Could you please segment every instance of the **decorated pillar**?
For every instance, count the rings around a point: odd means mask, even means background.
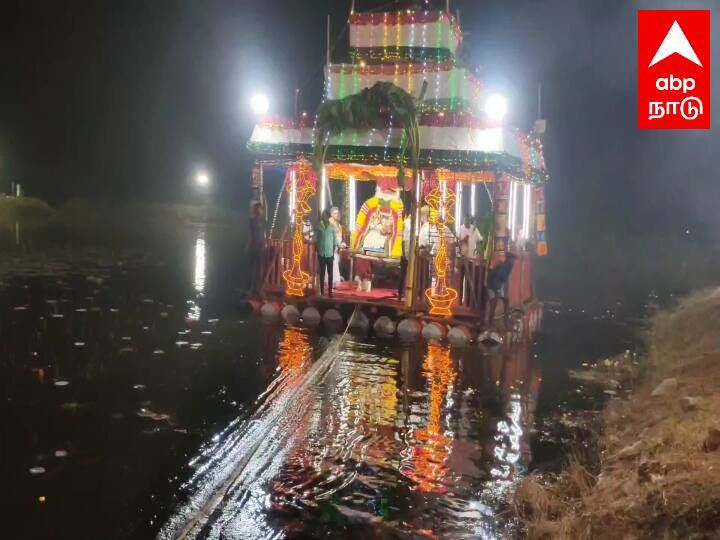
[[[263,202],[263,168],[262,163],[256,162],[253,168],[252,173],[252,177],[251,190],[252,188],[251,202]]]
[[[504,177],[500,177],[494,184],[494,249],[491,263],[491,267],[497,264],[504,262],[509,246],[509,235],[508,222],[509,202],[511,183]]]
[[[546,256],[548,252],[546,233],[545,208],[544,191],[544,186],[536,186],[534,189],[535,211],[535,234],[536,254],[539,256]]]
[[[447,285],[447,274],[449,266],[447,251],[447,225],[454,222],[453,214],[455,202],[455,194],[448,189],[447,181],[441,179],[425,198],[430,208],[430,221],[437,229],[439,238],[435,261],[436,282],[434,287],[426,289],[425,294],[431,306],[429,314],[447,317],[452,315],[451,306],[458,296],[458,292]]]
[[[292,248],[292,259],[291,268],[283,272],[283,277],[286,282],[286,295],[303,297],[307,287],[311,280],[311,276],[302,269],[302,261],[304,253],[304,243],[303,230],[305,217],[311,210],[307,200],[316,193],[317,179],[310,164],[306,160],[302,160],[290,167],[286,175],[285,188],[294,204],[294,228]]]

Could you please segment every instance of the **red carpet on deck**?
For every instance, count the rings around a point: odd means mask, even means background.
[[[352,297],[357,298],[377,300],[382,299],[397,298],[397,291],[392,289],[382,288],[373,289],[369,292],[360,291],[354,287],[354,283],[352,284],[348,282],[343,282],[342,284],[333,290],[333,294],[339,297],[343,297],[347,298]]]

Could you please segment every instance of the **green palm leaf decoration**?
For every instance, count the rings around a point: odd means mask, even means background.
[[[351,95],[341,100],[327,100],[318,107],[313,163],[319,176],[326,159],[330,138],[348,129],[360,129],[387,128],[387,118],[392,117],[393,126],[403,127],[403,134],[397,159],[398,165],[398,182],[400,186],[405,187],[405,169],[409,154],[409,164],[416,172],[419,166],[420,150],[418,113],[418,104],[424,97],[427,87],[427,80],[423,84],[419,98],[415,98],[401,88],[389,82],[378,82],[373,87],[364,89],[358,94]]]

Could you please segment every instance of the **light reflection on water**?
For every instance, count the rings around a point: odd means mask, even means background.
[[[475,350],[458,357],[442,346],[433,344],[400,350],[348,340],[339,352],[311,363],[312,349],[305,331],[286,328],[277,355],[278,375],[258,400],[256,414],[231,426],[195,460],[204,463],[185,487],[194,503],[178,512],[174,519],[175,528],[214,490],[207,485],[224,486],[224,502],[209,509],[210,517],[193,530],[191,537],[258,538],[282,538],[300,535],[325,535],[337,530],[364,531],[390,538],[417,535],[447,538],[473,536],[491,538],[502,535],[504,526],[497,518],[510,487],[524,473],[530,459],[526,433],[532,422],[537,391],[536,376],[530,369],[526,346],[497,356],[484,356]],[[242,480],[226,488],[227,477],[237,473],[238,463],[242,463]],[[173,526],[162,537],[172,537]]]
[[[206,253],[205,232],[205,228],[198,228],[194,251],[194,276],[193,280],[194,298],[187,301],[188,307],[187,319],[196,321],[200,319],[201,315],[201,308],[200,303],[205,291],[206,269]]]

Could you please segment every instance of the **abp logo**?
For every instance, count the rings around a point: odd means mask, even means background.
[[[638,15],[638,128],[643,129],[710,129],[710,10],[639,10]]]

